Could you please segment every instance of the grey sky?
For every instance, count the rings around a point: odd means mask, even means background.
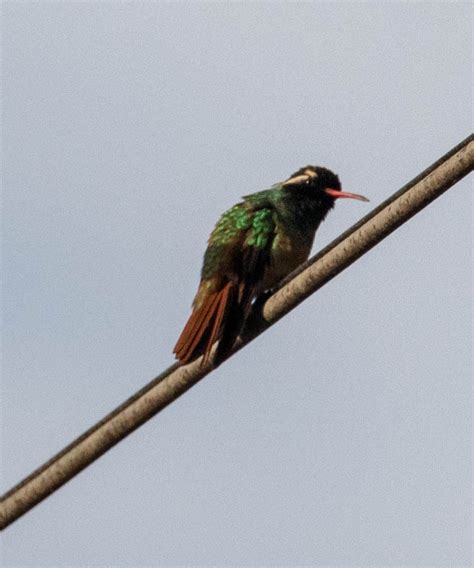
[[[172,362],[171,349],[189,313],[207,237],[220,213],[244,194],[263,189],[305,164],[325,165],[338,173],[346,190],[367,195],[372,203],[339,202],[317,234],[315,249],[324,245],[467,135],[471,129],[471,5],[467,3],[3,3],[3,272],[2,489],[8,489]],[[192,390],[12,526],[2,536],[4,566],[240,565],[385,566],[467,566],[471,555],[472,334],[471,323],[471,180],[467,178]]]

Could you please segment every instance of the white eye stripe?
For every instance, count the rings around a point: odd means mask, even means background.
[[[282,183],[282,186],[293,185],[295,185],[305,183],[309,181],[310,177],[309,175],[305,174],[300,174],[302,175],[295,176],[291,178],[290,178]]]
[[[311,178],[313,178],[314,179],[318,177],[318,175],[314,170],[310,169],[306,169],[304,173]]]

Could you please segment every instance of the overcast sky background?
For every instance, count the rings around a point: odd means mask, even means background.
[[[346,190],[368,195],[372,203],[340,201],[318,232],[315,249],[322,247],[469,134],[471,127],[471,3],[117,3],[12,3],[3,3],[3,261],[2,490],[7,490],[169,365],[173,346],[188,316],[208,235],[221,212],[248,193],[264,189],[306,164],[325,165],[338,173]],[[174,566],[179,565],[468,566],[471,558],[471,341],[471,178],[462,181],[253,343],[3,533],[4,566]]]

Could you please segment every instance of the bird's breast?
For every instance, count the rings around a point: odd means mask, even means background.
[[[306,238],[300,236],[296,237],[278,230],[273,243],[271,254],[271,263],[265,275],[263,286],[263,290],[267,290],[273,287],[308,258],[311,250],[314,238],[314,233],[310,236]]]

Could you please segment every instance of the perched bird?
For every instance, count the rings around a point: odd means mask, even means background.
[[[269,189],[245,196],[242,201],[228,210],[222,215],[210,236],[204,257],[200,283],[193,305],[193,311],[174,348],[175,357],[184,364],[204,353],[202,365],[209,361],[214,341],[219,341],[213,360],[213,365],[218,365],[228,355],[248,316],[252,302],[257,296],[273,287],[282,279],[308,258],[311,250],[316,230],[338,198],[350,198],[368,201],[366,197],[342,191],[338,176],[324,167],[306,166],[297,171],[286,180],[274,185]]]

